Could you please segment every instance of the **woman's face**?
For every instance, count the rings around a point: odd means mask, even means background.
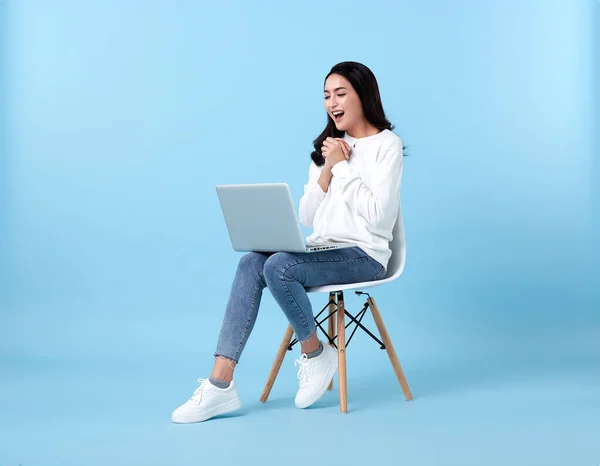
[[[338,130],[345,131],[356,126],[364,120],[364,116],[361,102],[357,94],[347,79],[337,74],[332,74],[326,80],[324,92],[324,103],[326,111],[334,121]]]

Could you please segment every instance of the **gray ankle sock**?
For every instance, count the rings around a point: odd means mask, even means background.
[[[222,389],[226,389],[229,388],[230,384],[230,382],[226,382],[219,379],[217,379],[210,377],[209,380],[210,383],[218,388]]]
[[[310,359],[318,356],[322,353],[324,349],[322,343],[321,341],[318,349],[313,352],[309,353],[307,353],[307,358]]]

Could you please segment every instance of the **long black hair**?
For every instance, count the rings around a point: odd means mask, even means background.
[[[337,74],[342,76],[349,81],[356,92],[361,102],[365,118],[373,126],[381,131],[385,129],[392,130],[395,128],[386,118],[381,99],[378,84],[375,76],[371,70],[366,66],[357,62],[348,61],[335,64],[325,78],[324,83],[330,75]],[[311,154],[312,159],[316,165],[320,166],[324,165],[325,161],[321,151],[323,143],[327,137],[339,138],[343,137],[345,132],[337,129],[334,121],[328,113],[327,115],[327,125],[325,129],[313,142],[314,150]]]

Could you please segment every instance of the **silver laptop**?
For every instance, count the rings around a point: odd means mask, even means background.
[[[301,228],[289,187],[286,183],[217,185],[216,189],[233,248],[237,251],[248,252],[313,252],[332,249],[354,247],[355,243],[335,242],[312,244],[307,244],[302,234]]]

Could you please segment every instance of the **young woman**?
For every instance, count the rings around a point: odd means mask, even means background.
[[[334,66],[325,78],[324,100],[328,126],[314,142],[308,178],[299,207],[300,222],[305,226],[314,228],[307,240],[314,243],[330,241],[353,242],[355,247],[311,253],[248,253],[241,258],[234,279],[216,349],[214,366],[209,379],[199,379],[200,384],[190,399],[173,412],[172,421],[178,423],[199,422],[242,407],[232,376],[254,325],[264,288],[268,287],[289,321],[301,346],[301,357],[294,362],[298,367],[299,388],[294,402],[298,408],[306,408],[322,397],[337,369],[337,351],[318,339],[311,306],[305,287],[383,279],[391,253],[389,243],[400,205],[400,187],[403,147],[401,139],[392,132],[393,127],[385,116],[376,79],[369,68],[357,62],[343,62]]]

